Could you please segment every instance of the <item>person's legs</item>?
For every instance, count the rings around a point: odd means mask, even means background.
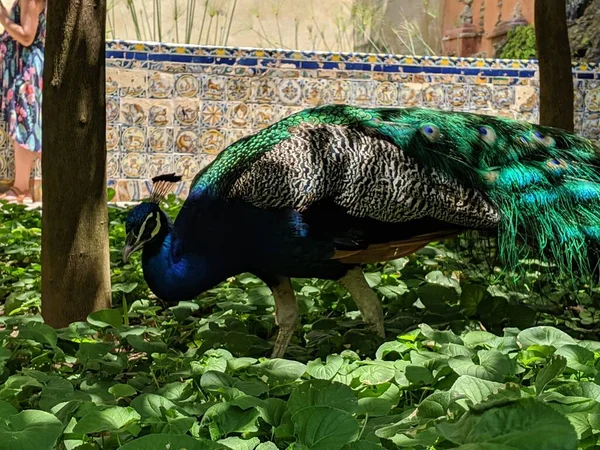
[[[27,202],[31,202],[30,185],[31,172],[37,154],[26,149],[15,141],[13,141],[14,146],[15,176],[13,186],[4,194],[0,198],[8,201]]]
[[[13,186],[22,192],[28,192],[30,188],[30,183],[31,173],[36,155],[37,154],[26,149],[14,141],[15,165],[15,178]]]

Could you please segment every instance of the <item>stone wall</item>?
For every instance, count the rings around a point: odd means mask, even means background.
[[[108,182],[117,192],[115,200],[128,201],[143,198],[148,194],[149,179],[159,173],[174,171],[183,175],[186,182],[179,184],[177,194],[185,196],[192,177],[224,148],[243,136],[253,133],[294,112],[322,103],[343,103],[366,106],[421,106],[446,110],[467,111],[537,121],[538,97],[537,67],[534,61],[488,60],[468,58],[416,57],[387,55],[298,52],[257,49],[180,46],[119,41],[107,43],[107,113]],[[600,135],[600,73],[596,65],[574,65],[577,131],[596,140]],[[13,162],[6,133],[3,129],[0,133],[0,179],[11,179]]]

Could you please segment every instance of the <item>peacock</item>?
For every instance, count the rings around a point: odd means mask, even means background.
[[[499,256],[507,266],[517,271],[526,257],[550,262],[564,273],[594,274],[588,253],[600,239],[600,200],[599,152],[591,141],[566,131],[500,117],[422,108],[364,108],[346,105],[325,105],[299,111],[228,146],[192,179],[190,190],[174,223],[158,206],[181,177],[171,173],[154,177],[150,198],[134,207],[128,214],[123,260],[142,248],[142,266],[146,283],[157,297],[168,303],[191,299],[228,278],[244,272],[254,273],[269,286],[275,299],[275,317],[279,328],[271,357],[283,357],[299,317],[290,277],[335,279],[345,287],[358,306],[365,325],[383,338],[385,334],[381,303],[366,281],[360,264],[386,261],[414,253],[430,242],[450,238],[469,230],[497,235]]]

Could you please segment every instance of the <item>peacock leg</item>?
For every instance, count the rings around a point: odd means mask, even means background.
[[[361,313],[363,320],[367,327],[381,337],[385,337],[383,311],[378,297],[368,284],[360,267],[354,267],[347,272],[339,281],[347,290],[351,294]]]
[[[268,283],[274,297],[275,303],[275,318],[279,328],[271,358],[283,358],[287,347],[296,328],[297,321],[299,317],[299,310],[291,282],[290,278],[286,277],[274,277],[271,283]]]

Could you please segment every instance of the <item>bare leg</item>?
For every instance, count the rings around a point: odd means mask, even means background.
[[[37,154],[26,149],[14,141],[15,167],[15,178],[13,186],[22,192],[28,192],[30,188],[30,181],[33,164]]]
[[[360,267],[355,267],[348,271],[339,281],[347,290],[351,294],[361,313],[363,320],[369,329],[375,332],[381,337],[385,337],[385,333],[382,307],[378,297],[365,280],[364,275]]]
[[[35,159],[41,154],[32,152],[20,145],[15,141],[13,141],[14,148],[15,168],[15,177],[13,185],[0,196],[0,199],[13,203],[30,203],[33,201],[30,191],[30,184],[31,172]]]
[[[294,292],[289,278],[276,276],[269,284],[273,294],[275,302],[275,312],[276,322],[279,327],[278,333],[271,358],[280,358],[284,356],[286,349],[295,330],[299,316],[299,311]]]

